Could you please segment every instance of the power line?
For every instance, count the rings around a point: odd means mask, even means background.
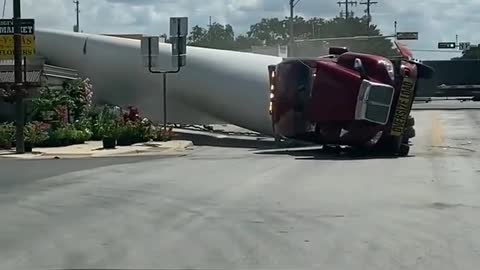
[[[351,6],[355,5],[356,7],[358,3],[357,1],[343,0],[345,1],[341,1],[337,2],[340,7],[343,5],[345,5],[345,18],[348,19],[349,17],[353,17],[354,13],[349,11],[349,5]],[[343,12],[344,11],[340,12],[340,16],[343,17]]]
[[[378,4],[378,2],[369,0],[365,1],[367,2],[360,2],[360,5],[366,5],[366,7],[367,7],[365,11],[367,14],[367,29],[371,28],[370,27],[371,21],[371,6],[377,4]]]

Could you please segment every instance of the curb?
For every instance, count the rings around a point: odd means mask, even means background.
[[[0,159],[5,158],[29,160],[36,159],[34,160],[68,159],[95,158],[133,157],[136,156],[140,157],[143,156],[159,156],[163,155],[168,156],[182,155],[182,152],[189,150],[194,146],[192,141],[174,141],[166,142],[162,144],[158,143],[147,143],[140,145],[132,145],[140,148],[144,145],[145,149],[126,150],[123,152],[117,148],[118,152],[111,152],[93,151],[89,154],[84,152],[80,153],[52,152],[47,153],[35,152],[31,154],[23,155],[18,155],[13,152],[12,153],[0,154]]]

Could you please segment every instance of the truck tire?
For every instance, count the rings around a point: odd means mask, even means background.
[[[400,157],[404,157],[408,156],[410,150],[410,146],[406,144],[401,144],[400,147],[398,154]]]
[[[376,153],[389,155],[394,156],[399,156],[401,152],[402,145],[408,145],[403,142],[403,135],[402,137],[392,136],[384,136],[375,146],[374,150]]]
[[[405,141],[406,138],[407,141],[412,138],[416,137],[416,132],[414,128],[412,127],[410,127],[406,129],[403,136]]]
[[[406,128],[412,127],[415,126],[415,119],[411,116],[409,116],[406,123]]]

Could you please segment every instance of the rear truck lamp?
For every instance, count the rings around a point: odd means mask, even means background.
[[[268,66],[269,78],[270,95],[269,106],[269,111],[270,115],[273,115],[273,103],[275,87],[276,79],[276,65],[270,65]]]

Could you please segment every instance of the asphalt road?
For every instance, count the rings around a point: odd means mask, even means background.
[[[78,268],[251,269],[478,269],[480,255],[480,111],[431,111],[416,111],[417,135],[411,157],[395,159],[381,158],[360,158],[310,151],[270,153],[263,150],[269,147],[268,142],[258,141],[234,145],[218,143],[212,146],[205,142],[186,156],[160,159],[87,161],[76,160],[40,161],[0,161],[0,269]]]

